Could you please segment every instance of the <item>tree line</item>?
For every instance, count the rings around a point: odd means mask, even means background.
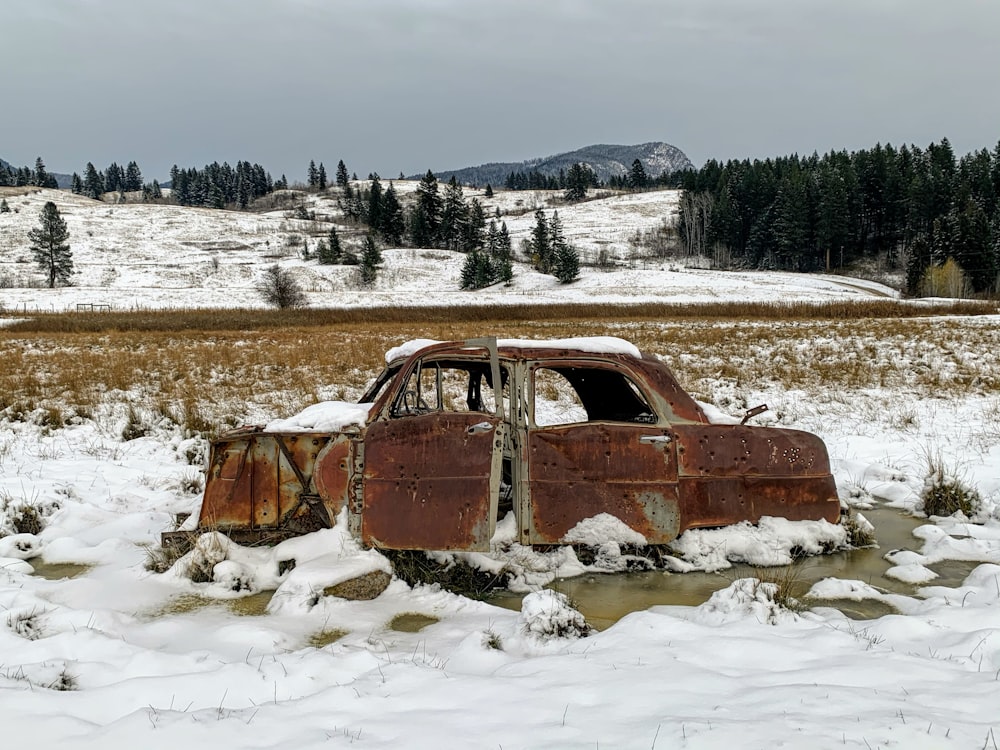
[[[590,166],[582,162],[574,164],[568,170],[560,169],[557,175],[547,174],[537,170],[510,172],[504,182],[505,190],[560,190],[565,191],[567,201],[582,200],[588,190],[604,188],[626,190],[637,190],[658,189],[676,187],[680,185],[684,172],[664,172],[657,176],[649,175],[640,159],[635,159],[629,169],[621,174],[612,176],[606,181],[602,181]]]
[[[926,147],[881,145],[853,152],[837,151],[806,157],[796,155],[764,160],[708,161],[703,168],[682,174],[679,231],[686,252],[712,256],[722,264],[737,267],[802,271],[826,271],[845,268],[860,261],[876,261],[889,270],[905,270],[908,293],[918,294],[929,270],[944,266],[950,259],[961,268],[973,293],[996,292],[1000,253],[1000,143],[992,153],[984,148],[957,159],[947,138]]]
[[[28,167],[18,167],[0,162],[0,186],[33,186],[56,189],[58,185],[56,177],[48,172],[41,157],[37,157],[34,170]]]

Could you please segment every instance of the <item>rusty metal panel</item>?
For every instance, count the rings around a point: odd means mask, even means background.
[[[199,528],[245,528],[262,530],[283,527],[295,519],[311,516],[310,507],[301,500],[312,493],[311,478],[317,455],[330,439],[330,434],[275,434],[241,431],[218,439],[213,445],[204,498],[199,523]]]
[[[794,520],[827,520],[834,523],[839,517],[840,507],[825,445],[817,436],[803,431],[740,425],[676,425],[673,432],[677,437],[682,529],[710,526],[721,526],[744,521],[757,522],[762,516],[779,516]]]
[[[650,355],[644,355],[640,361],[632,360],[634,372],[645,381],[645,389],[656,396],[658,402],[653,405],[666,416],[671,423],[682,421],[704,423],[708,421],[699,405],[681,386],[670,368],[664,363]]]
[[[840,505],[833,476],[801,477],[680,477],[681,531],[691,528],[724,526],[744,521],[755,523],[765,516],[775,516],[795,520],[825,520],[836,523],[840,514]]]
[[[361,536],[364,543],[391,549],[488,550],[495,522],[490,514],[496,500],[490,496],[499,491],[499,478],[494,454],[503,449],[498,420],[479,413],[434,412],[427,414],[376,422],[369,426],[366,436]]]
[[[737,425],[678,425],[673,428],[678,440],[679,472],[681,476],[700,476],[729,477],[749,475],[766,475],[779,477],[816,476],[828,475],[830,471],[827,451],[821,439],[811,433],[795,430]]]
[[[267,528],[276,526],[279,519],[279,479],[278,475],[279,449],[274,437],[269,435],[255,436],[251,444],[251,457],[252,491],[249,499],[251,507],[251,524],[253,528]]]
[[[672,441],[659,429],[642,425],[578,424],[529,431],[529,478],[531,519],[528,543],[556,544],[580,521],[604,513],[612,515],[645,537],[649,544],[665,543],[676,537],[679,526],[677,470]],[[651,437],[659,439],[654,442],[643,441]]]
[[[351,454],[352,441],[348,435],[337,435],[326,444],[318,453],[312,473],[313,487],[325,505],[331,518],[335,518],[348,501],[353,464],[353,458]]]
[[[250,526],[250,506],[248,501],[251,494],[249,464],[249,438],[242,437],[237,439],[216,441],[212,446],[204,496],[199,518],[199,529],[236,526]]]

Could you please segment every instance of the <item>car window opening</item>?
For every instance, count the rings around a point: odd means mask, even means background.
[[[656,424],[657,418],[647,400],[635,384],[623,374],[612,369],[580,367],[539,367],[534,370],[534,424],[541,427],[592,421],[606,421],[648,424]]]

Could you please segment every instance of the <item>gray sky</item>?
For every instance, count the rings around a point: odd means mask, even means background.
[[[385,177],[548,155],[595,143],[670,142],[701,166],[708,158],[759,157],[871,147],[877,142],[924,145],[948,136],[957,153],[997,145],[1000,131],[1000,1],[988,0],[3,0],[0,30],[0,157],[21,166],[41,155],[52,172],[81,171],[88,160],[100,167],[136,159],[146,179],[165,178],[172,163],[187,166],[244,159],[261,163],[274,175],[302,181],[309,159],[325,162],[331,177],[338,158],[362,176],[373,170]]]

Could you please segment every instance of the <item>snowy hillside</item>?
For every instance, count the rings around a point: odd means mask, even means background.
[[[336,193],[301,195],[302,209],[316,220],[297,218],[302,213],[285,208],[264,214],[136,203],[108,204],[62,191],[0,188],[12,211],[0,215],[0,306],[9,310],[67,310],[82,304],[106,304],[118,309],[173,307],[262,307],[255,283],[266,266],[276,263],[292,270],[313,306],[331,306],[554,302],[710,301],[719,299],[772,300],[779,289],[783,300],[821,300],[896,293],[879,285],[830,276],[699,270],[652,257],[650,251],[635,245],[637,238],[675,220],[677,191],[617,194],[572,205],[562,204],[558,191],[497,191],[491,199],[476,190],[465,190],[466,199],[477,197],[489,218],[498,211],[510,230],[515,253],[534,225],[534,209],[558,210],[568,241],[577,247],[585,264],[604,254],[615,266],[610,270],[584,266],[580,281],[566,286],[517,262],[513,284],[472,292],[459,290],[464,254],[440,250],[388,249],[374,290],[361,290],[355,266],[325,266],[301,257],[305,246],[313,252],[334,225],[347,245],[359,247],[362,228],[346,220],[337,205]],[[43,278],[33,264],[26,233],[37,225],[40,210],[47,200],[55,201],[69,228],[74,267],[71,288],[41,289]],[[415,182],[394,182],[401,197],[414,191]]]

